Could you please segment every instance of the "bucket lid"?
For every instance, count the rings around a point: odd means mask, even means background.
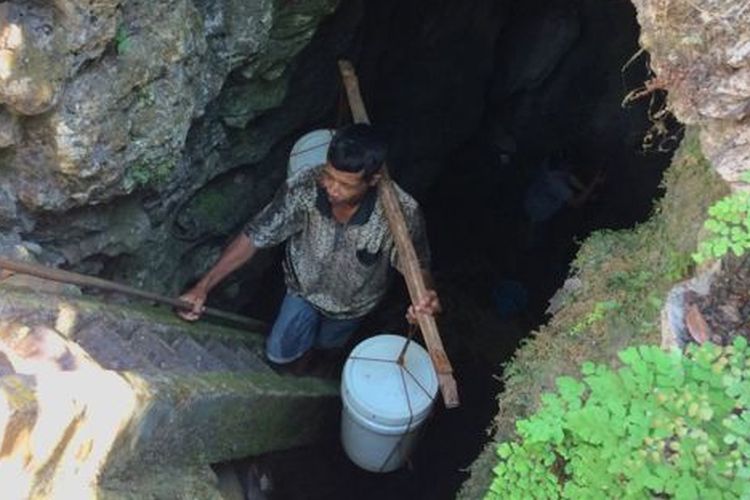
[[[342,390],[344,397],[354,411],[367,420],[387,426],[400,426],[419,422],[424,419],[430,410],[437,391],[438,384],[437,377],[428,353],[414,341],[410,341],[405,353],[403,366],[398,365],[397,360],[407,340],[402,336],[385,334],[372,337],[357,345],[351,353],[344,367],[342,379]]]
[[[292,177],[300,172],[326,163],[329,146],[334,134],[333,130],[327,129],[318,129],[310,132],[304,135],[296,141],[290,153],[288,166],[287,177]]]

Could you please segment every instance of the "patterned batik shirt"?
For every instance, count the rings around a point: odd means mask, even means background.
[[[272,201],[245,226],[244,232],[258,248],[269,247],[287,241],[284,268],[286,285],[291,293],[301,296],[328,317],[342,319],[361,317],[373,309],[386,292],[391,266],[401,269],[396,253],[395,246],[381,202],[374,187],[365,194],[357,211],[346,224],[335,221],[327,195],[317,181],[323,166],[301,172],[287,181],[277,193]],[[423,217],[416,201],[394,184],[414,246],[422,268],[429,268],[429,253]]]

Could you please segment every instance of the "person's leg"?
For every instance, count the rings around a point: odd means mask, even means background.
[[[336,319],[328,318],[320,314],[320,321],[318,333],[315,339],[315,347],[321,349],[334,349],[344,347],[346,343],[362,321],[362,318],[344,319]]]
[[[317,354],[318,362],[317,370],[320,376],[331,377],[336,376],[344,357],[344,347],[353,334],[362,322],[362,318],[339,320],[327,318],[321,314],[321,321],[315,345],[315,350]]]
[[[276,320],[273,325],[271,332],[266,342],[266,356],[271,362],[281,365],[290,363],[300,358],[314,346],[321,319],[320,313],[303,298],[287,293],[283,301]]]

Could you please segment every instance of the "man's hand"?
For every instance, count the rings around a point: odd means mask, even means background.
[[[178,309],[177,314],[182,318],[188,321],[197,321],[201,316],[205,309],[204,305],[207,298],[207,293],[203,287],[197,286],[191,289],[178,298],[193,305],[192,309]]]
[[[406,316],[407,321],[411,324],[417,324],[418,322],[417,318],[419,314],[426,314],[434,316],[442,312],[442,308],[437,294],[434,290],[428,289],[424,297],[419,301],[411,305],[408,310]]]
[[[200,280],[196,285],[181,296],[180,299],[193,305],[192,310],[180,309],[176,313],[184,319],[190,321],[197,321],[205,310],[204,306],[208,293],[228,275],[252,258],[256,250],[249,236],[241,232],[223,252],[218,261]]]

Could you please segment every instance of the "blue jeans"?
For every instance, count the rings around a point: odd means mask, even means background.
[[[345,319],[332,319],[325,316],[307,301],[300,297],[287,292],[266,343],[266,354],[269,360],[278,364],[284,364],[289,363],[299,358],[313,347],[328,349],[343,347],[351,335],[358,327],[363,318]]]

